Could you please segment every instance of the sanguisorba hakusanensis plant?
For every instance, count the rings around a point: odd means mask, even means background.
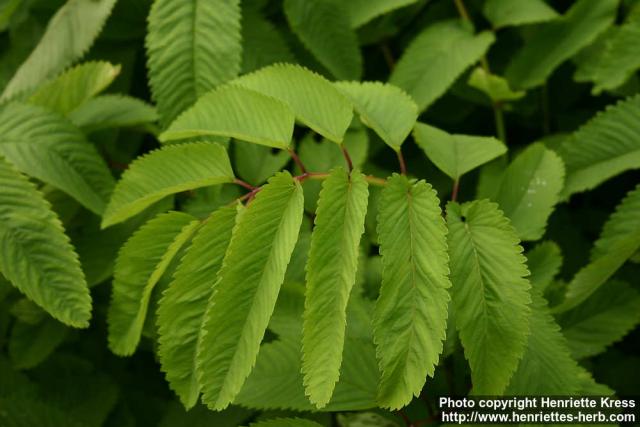
[[[170,388],[188,410],[201,401],[216,412],[235,404],[250,410],[229,415],[229,425],[251,418],[252,410],[283,409],[340,412],[385,408],[394,411],[438,393],[489,395],[558,395],[613,394],[578,361],[601,353],[640,323],[640,294],[629,278],[637,277],[640,243],[640,185],[630,170],[640,168],[640,100],[637,71],[640,67],[640,6],[633,2],[577,0],[561,14],[542,1],[487,0],[468,11],[462,1],[393,1],[287,0],[283,2],[224,0],[155,0],[149,10],[146,34],[139,35],[126,20],[128,8],[139,8],[144,19],[151,1],[119,2],[104,32],[100,32],[116,0],[67,0],[29,47],[35,46],[4,87],[0,109],[0,272],[24,297],[2,284],[0,298],[11,326],[1,383],[11,372],[19,388],[29,381],[15,370],[35,368],[60,349],[87,356],[82,343],[95,335],[104,349],[103,321],[79,336],[70,328],[88,328],[93,317],[106,320],[107,347],[119,357],[141,352],[154,354]],[[613,213],[599,211],[595,243],[575,237],[577,216],[590,215],[588,193],[617,177]],[[13,36],[25,26],[37,0],[0,4],[0,25]],[[128,95],[102,92],[122,73],[137,94],[147,78],[154,105]],[[147,71],[130,59],[119,59],[117,40],[140,40],[144,35]],[[598,99],[600,112],[566,106],[553,75],[574,99]],[[283,420],[265,425],[316,425],[311,421]],[[111,394],[99,424],[103,422],[118,399]],[[3,61],[22,54],[14,41]],[[97,39],[90,58],[109,58],[78,63]],[[337,418],[345,426],[359,413]],[[516,134],[507,142],[506,120]],[[562,247],[573,265],[563,267]],[[66,407],[54,399],[54,412]]]

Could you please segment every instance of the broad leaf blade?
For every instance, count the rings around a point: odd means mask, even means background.
[[[91,315],[91,297],[76,254],[65,234],[61,223],[41,194],[27,178],[16,171],[13,167],[0,157],[0,245],[0,271],[16,287],[55,318],[68,325],[76,327],[88,327]]]
[[[306,293],[303,332],[303,355],[302,372],[304,376],[305,391],[311,402],[319,408],[324,407],[330,401],[333,390],[339,377],[345,336],[347,302],[356,279],[360,238],[364,231],[364,224],[368,199],[368,186],[363,174],[356,170],[350,174],[341,168],[336,168],[324,182],[320,193],[308,261],[306,267]]]
[[[234,400],[254,365],[266,327],[271,316],[287,266],[295,245],[302,220],[303,206],[302,188],[287,172],[283,172],[270,179],[250,204],[237,223],[216,284],[216,291],[209,300],[198,356],[198,375],[203,394],[203,401],[211,408],[219,410],[224,409]]]
[[[414,129],[414,137],[418,145],[438,168],[454,180],[458,179],[466,173],[498,157],[507,151],[506,146],[496,138],[451,134],[434,127],[418,122]]]
[[[508,26],[516,26],[550,21],[555,19],[560,16],[556,11],[546,4],[545,0],[522,0],[518,1],[506,0],[488,0],[484,3],[483,10],[483,14],[491,23],[495,29]]]
[[[201,187],[230,182],[234,179],[227,153],[222,146],[212,143],[194,143],[171,145],[154,151],[135,160],[123,174],[114,191],[103,217],[102,226],[104,228],[123,221],[140,212],[155,202],[171,194]]]
[[[76,126],[82,128],[85,132],[89,132],[109,128],[129,127],[142,125],[158,121],[158,115],[154,107],[139,99],[122,95],[102,95],[89,100],[70,113],[68,117]]]
[[[350,19],[351,27],[356,28],[360,27],[381,15],[383,15],[397,9],[416,3],[418,0],[349,0],[351,1],[345,2],[348,7],[348,12]]]
[[[548,240],[537,245],[526,253],[528,267],[531,273],[530,280],[531,285],[537,289],[543,294],[545,290],[552,282],[555,277],[559,272],[562,265],[563,259],[560,247],[554,242]]]
[[[528,274],[521,246],[513,228],[496,204],[483,200],[459,205],[451,202],[447,207],[448,239],[451,266],[452,298],[456,314],[455,321],[466,356],[470,363],[474,395],[498,395],[504,391],[524,352],[529,330],[530,302]]]
[[[447,290],[450,286],[446,236],[447,231],[435,191],[424,181],[413,182],[400,175],[393,175],[382,192],[378,217],[378,231],[382,264],[382,284],[374,315],[374,335],[379,363],[382,373],[378,394],[378,403],[384,407],[395,409],[405,406],[422,390],[427,376],[432,376],[443,346],[447,324],[447,309],[450,298]]]
[[[149,25],[146,40],[150,84],[163,124],[168,125],[183,111],[192,105],[199,97],[221,84],[236,77],[240,70],[242,56],[241,35],[241,16],[239,0],[158,0],[153,3],[149,17]]]
[[[158,353],[162,369],[166,374],[167,381],[187,409],[195,405],[200,394],[200,389],[196,375],[196,356],[198,349],[198,338],[200,334],[208,301],[214,291],[214,285],[231,237],[231,233],[236,219],[236,206],[222,208],[211,215],[197,233],[175,273],[173,280],[165,292],[159,304],[157,321],[159,336],[159,348]]]
[[[145,224],[122,246],[115,264],[111,303],[108,314],[109,336],[109,347],[116,355],[132,355],[140,339],[153,289],[175,255],[194,232],[199,223],[190,215],[178,212],[170,212],[158,216]]]
[[[400,150],[401,145],[414,127],[418,114],[417,107],[413,99],[402,90],[392,85],[376,82],[338,82],[334,84],[350,99],[364,124],[374,130],[386,144],[396,151]]]

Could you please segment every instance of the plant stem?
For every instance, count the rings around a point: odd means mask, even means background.
[[[294,162],[298,167],[303,174],[306,173],[306,169],[303,163],[297,154],[292,148],[288,148],[288,151]]]
[[[457,199],[458,194],[459,190],[459,187],[460,181],[458,177],[454,182],[451,196],[451,201],[454,201],[454,203]]]
[[[462,18],[463,19],[472,22],[467,10],[464,4],[463,0],[454,0],[455,5],[458,12]]]
[[[395,67],[395,61],[392,53],[386,41],[380,45],[385,61],[387,64],[391,72]]]
[[[344,144],[341,144],[340,146],[343,154],[347,163],[349,171],[350,173],[353,169],[353,164],[350,156]]]
[[[546,83],[542,86],[541,91],[542,114],[543,116],[543,129],[544,135],[547,135],[551,132],[550,119],[549,98],[547,85]]]
[[[407,172],[405,160],[402,153],[400,149],[397,151],[397,155],[399,163],[400,171],[402,175],[407,175]]]
[[[244,181],[237,178],[232,181],[236,184],[241,186],[251,191],[253,191],[256,187]]]
[[[506,135],[506,131],[502,106],[500,102],[493,102],[493,106],[495,121],[496,130],[498,138],[499,139],[506,144],[507,142]]]

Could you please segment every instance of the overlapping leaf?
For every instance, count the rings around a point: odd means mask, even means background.
[[[103,228],[120,222],[140,212],[157,201],[171,194],[201,187],[230,182],[234,179],[227,153],[223,147],[214,143],[200,143],[199,142],[169,146],[157,150],[135,160],[123,174],[114,191],[101,223]]]
[[[139,342],[153,289],[178,251],[195,231],[199,223],[196,219],[186,213],[170,212],[158,216],[145,224],[123,245],[116,260],[111,303],[108,316],[109,332],[109,346],[113,352],[119,355],[129,355],[134,352]]]
[[[559,152],[566,164],[566,181],[562,196],[567,197],[574,193],[584,191],[595,187],[610,178],[626,170],[640,168],[640,109],[640,95],[636,95],[607,108],[581,127],[567,140],[560,145]]]
[[[379,363],[382,374],[378,390],[378,403],[382,406],[395,409],[405,406],[421,391],[427,376],[432,376],[443,346],[447,324],[448,290],[450,286],[446,236],[446,229],[435,191],[424,181],[413,182],[401,175],[393,175],[382,192],[378,217],[378,233],[383,266],[382,275],[382,284],[374,315],[374,335]]]
[[[526,253],[527,261],[527,265],[531,273],[530,280],[531,285],[543,293],[546,288],[551,284],[553,279],[558,273],[562,265],[563,259],[561,251],[559,247],[555,242],[550,241],[546,241],[537,245]]]
[[[255,363],[262,339],[276,302],[277,296],[285,274],[286,268],[294,248],[302,220],[303,204],[302,188],[287,172],[283,172],[270,179],[250,204],[237,223],[216,284],[216,291],[211,298],[205,315],[204,328],[198,354],[198,377],[202,387],[203,401],[211,408],[219,410],[228,406],[236,397]]]
[[[19,321],[14,324],[8,344],[8,352],[13,364],[16,369],[27,369],[35,367],[49,357],[63,341],[67,335],[69,329],[59,322],[47,315],[45,318],[35,324],[31,324]]]
[[[525,91],[515,91],[511,89],[507,80],[500,76],[487,72],[483,67],[476,67],[469,77],[468,84],[484,93],[495,103],[520,99],[525,95]]]
[[[520,1],[502,0],[488,0],[484,3],[483,10],[483,15],[490,21],[494,28],[499,28],[509,26],[515,26],[549,21],[553,20],[559,16],[557,12],[553,9],[543,0],[524,0]]]
[[[350,99],[364,124],[374,130],[384,142],[396,151],[399,151],[402,144],[414,126],[418,115],[417,107],[414,101],[402,90],[392,85],[375,82],[337,82],[336,86]]]
[[[239,73],[242,59],[240,2],[236,0],[159,0],[154,2],[149,17],[149,25],[146,40],[150,84],[163,124],[167,125],[183,111],[189,107],[201,96],[215,87],[233,78]]]
[[[379,16],[409,5],[417,2],[417,0],[352,0],[346,3],[350,20],[351,27],[356,28],[360,27]]]
[[[295,62],[294,57],[285,39],[278,28],[265,18],[258,11],[243,9],[242,24],[242,72],[247,73],[278,62]]]
[[[363,174],[356,170],[349,174],[342,168],[336,168],[324,182],[320,194],[306,270],[306,293],[302,343],[303,353],[302,371],[304,375],[305,390],[312,403],[321,408],[327,405],[339,376],[345,336],[347,302],[356,279],[360,238],[363,233],[368,197],[368,186]]]
[[[102,95],[89,100],[70,113],[68,117],[76,126],[81,128],[87,132],[108,128],[126,127],[135,126],[151,123],[158,120],[158,115],[154,107],[141,100],[127,96],[121,95]]]
[[[482,137],[465,135],[451,134],[431,126],[418,122],[414,129],[414,137],[417,143],[427,156],[437,167],[454,180],[459,179],[462,175],[491,160],[505,153],[507,149],[503,143],[494,137]]]
[[[0,153],[21,171],[52,185],[67,193],[86,207],[97,214],[102,214],[114,185],[113,178],[105,163],[93,146],[86,141],[82,133],[63,117],[40,107],[23,104],[11,103],[0,111]]]
[[[234,80],[235,84],[251,89],[282,101],[290,107],[299,121],[326,138],[337,143],[341,143],[345,132],[352,120],[353,113],[352,105],[344,95],[328,81],[321,76],[300,66],[288,64],[275,64]]]
[[[484,55],[494,40],[493,33],[485,32],[475,35],[459,21],[444,21],[429,26],[413,40],[398,62],[390,78],[390,82],[403,89],[416,101],[419,111],[423,111],[445,92],[454,82],[459,75]]]
[[[159,303],[157,323],[159,335],[159,359],[170,386],[176,393],[186,408],[195,406],[200,393],[200,387],[197,381],[195,361],[198,350],[198,340],[202,327],[207,304],[214,290],[217,275],[229,243],[236,216],[236,206],[222,208],[211,215],[197,233],[175,273],[174,278]]]
[[[474,395],[499,394],[505,390],[525,350],[529,328],[530,307],[529,282],[525,277],[529,274],[515,231],[496,204],[483,200],[459,205],[451,202],[447,207],[448,239],[451,266],[452,298],[456,314],[455,321],[466,357],[470,363]]]
[[[309,49],[322,65],[326,67],[336,78],[346,80],[359,80],[362,73],[362,58],[356,34],[352,29],[349,17],[349,10],[345,2],[338,0],[317,0],[313,1],[299,0],[285,0],[283,4],[284,12],[291,28],[305,46]]]
[[[91,298],[76,254],[63,230],[61,223],[41,194],[26,178],[0,157],[0,247],[0,271],[16,287],[55,318],[68,325],[76,327],[88,327],[91,315]]]
[[[36,47],[17,71],[4,90],[2,98],[7,99],[34,88],[48,79],[53,77],[79,58],[89,49],[100,32],[114,5],[117,0],[68,0],[54,15],[49,22],[44,34]]]

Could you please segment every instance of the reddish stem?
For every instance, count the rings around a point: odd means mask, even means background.
[[[459,190],[459,179],[456,179],[454,182],[451,197],[451,201],[454,201],[454,203],[457,199],[458,194]]]
[[[347,163],[349,171],[350,173],[353,169],[353,163],[349,154],[344,144],[341,144],[340,146],[343,154]]]
[[[244,181],[237,178],[232,181],[236,184],[241,186],[251,191],[253,191],[256,187]]]
[[[399,163],[400,171],[402,175],[407,175],[407,173],[406,164],[402,153],[401,150],[398,150],[397,154]]]
[[[298,167],[303,175],[304,174],[306,173],[306,169],[303,163],[297,154],[293,149],[289,148],[288,147],[288,151],[294,162]]]

